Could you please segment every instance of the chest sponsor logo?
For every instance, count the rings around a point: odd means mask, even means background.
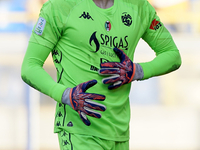
[[[128,12],[124,12],[123,14],[122,12],[121,20],[122,18],[122,23],[124,23],[124,25],[129,26],[127,27],[131,26],[132,22],[132,17],[128,14],[126,13]]]
[[[96,36],[96,32],[94,32],[91,36],[89,42],[89,43],[92,47],[92,41],[93,41],[96,47],[96,50],[95,51],[91,51],[91,52],[95,52],[94,53],[98,51],[100,47],[100,44]]]
[[[121,37],[115,36],[111,36],[104,34],[100,34],[98,38],[96,32],[98,31],[95,31],[91,36],[89,40],[89,43],[92,47],[94,43],[95,45],[95,51],[93,50],[90,51],[94,53],[95,53],[99,51],[100,47],[101,46],[106,47],[110,49],[113,49],[111,48],[116,47],[124,50],[128,50],[128,39],[127,41],[128,36]]]
[[[46,20],[44,18],[40,17],[38,20],[38,21],[35,27],[34,31],[36,34],[41,36],[44,30],[46,24]]]
[[[80,14],[82,15],[78,18],[82,18],[86,19],[90,20],[89,19],[93,20],[93,18],[89,15],[88,11],[87,14],[84,10],[83,14]]]
[[[155,19],[154,19],[151,24],[150,28],[151,30],[155,30],[155,31],[159,29],[162,25],[160,22]]]

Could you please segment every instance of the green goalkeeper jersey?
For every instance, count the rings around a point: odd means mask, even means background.
[[[63,130],[73,133],[93,135],[105,139],[120,141],[124,141],[129,139],[129,130],[130,112],[129,95],[131,83],[122,86],[114,90],[108,90],[108,86],[102,83],[103,77],[98,74],[98,70],[101,62],[119,62],[119,59],[112,49],[115,47],[122,49],[133,62],[134,54],[138,41],[142,38],[148,43],[155,52],[157,57],[153,60],[149,62],[140,63],[144,72],[144,79],[168,73],[175,70],[179,67],[181,62],[179,53],[170,34],[161,22],[154,9],[146,0],[114,0],[114,5],[107,9],[98,8],[92,0],[49,0],[42,7],[38,21],[34,27],[30,42],[47,47],[51,52],[57,72],[57,83],[51,83],[45,77],[44,72],[35,69],[36,74],[41,74],[41,78],[33,79],[27,79],[29,84],[44,93],[50,96],[57,101],[54,130],[56,132]],[[87,116],[92,125],[86,126],[81,120],[78,113],[69,106],[61,103],[61,98],[64,90],[69,87],[72,88],[81,83],[88,81],[96,78],[98,82],[95,86],[87,90],[87,92],[101,94],[106,96],[105,101],[99,102],[107,107],[106,112],[101,112],[102,118],[99,119]],[[38,57],[42,57],[42,48],[41,53]]]

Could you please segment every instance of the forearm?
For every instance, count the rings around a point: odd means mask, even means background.
[[[25,82],[32,87],[45,94],[51,97],[55,100],[59,102],[61,102],[62,95],[64,91],[66,88],[65,86],[55,82],[52,78],[43,68],[44,61],[45,61],[49,53],[49,49],[46,47],[32,43],[29,43],[29,45],[25,56],[23,62],[21,70],[21,76],[24,82]]]
[[[144,73],[144,75],[143,80],[152,77],[166,74],[176,70],[180,67],[181,63],[181,59],[180,54],[178,50],[173,50],[171,51],[167,51],[160,54],[152,60],[153,61],[142,63],[138,63],[142,66]]]

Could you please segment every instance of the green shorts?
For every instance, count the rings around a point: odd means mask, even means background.
[[[62,131],[58,133],[59,144],[60,146],[60,150],[129,150],[129,141],[121,141],[123,142],[115,141],[111,141],[88,135],[75,134],[66,132],[67,131]]]

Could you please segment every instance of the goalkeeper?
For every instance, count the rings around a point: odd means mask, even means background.
[[[179,52],[171,36],[157,15],[153,7],[149,4],[147,0],[49,0],[43,6],[29,41],[28,47],[23,62],[21,72],[22,79],[28,84],[39,91],[53,98],[57,103],[55,117],[54,132],[58,134],[60,149],[77,150],[106,150],[110,149],[115,150],[129,150],[129,127],[130,115],[129,94],[131,86],[131,82],[137,80],[143,80],[169,73],[178,69],[181,64],[181,60]],[[133,60],[137,44],[141,38],[148,43],[156,55],[153,61],[137,63]],[[50,53],[51,53],[57,73],[57,82],[55,82],[43,68],[43,64]]]

